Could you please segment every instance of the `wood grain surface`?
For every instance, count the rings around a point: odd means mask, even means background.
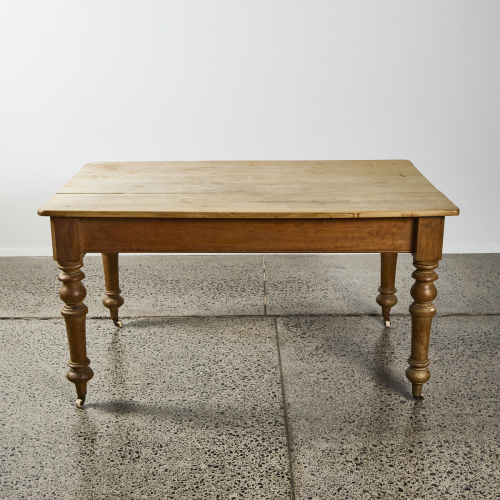
[[[458,215],[459,209],[430,183],[408,160],[374,160],[370,161],[289,161],[157,162],[89,163],[59,191],[57,195],[37,211],[40,215],[64,217],[137,217],[160,218],[363,218],[386,217],[421,217]]]

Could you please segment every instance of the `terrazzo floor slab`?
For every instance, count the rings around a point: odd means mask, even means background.
[[[119,255],[120,286],[125,302],[120,311],[122,317],[146,316],[206,316],[229,315],[259,315],[264,314],[263,255],[189,255],[185,256],[167,255],[143,255],[139,256]],[[62,304],[58,295],[61,284],[57,279],[58,271],[56,263],[49,257],[31,258],[9,257],[0,259],[0,317],[59,317]],[[102,304],[104,284],[101,256],[85,256],[83,269],[86,276],[83,282],[87,290],[86,303],[89,309],[89,317],[105,317],[109,313]]]
[[[279,317],[278,328],[290,437],[295,492],[298,499],[355,499],[388,498],[411,499],[462,498],[500,498],[500,320],[497,316],[455,317],[437,317],[434,322],[429,356],[431,360],[431,378],[424,388],[425,401],[418,403],[411,396],[411,387],[404,374],[408,365],[410,320],[402,317],[393,318],[393,328],[385,329],[375,317]]]
[[[341,255],[337,254],[272,254],[264,256],[266,281],[266,312],[271,315],[320,314],[379,314],[379,308],[375,301],[380,283],[380,256],[376,254]],[[437,270],[439,278],[436,284],[438,295],[435,304],[439,314],[500,314],[500,254],[445,254]],[[413,300],[409,293],[414,281],[411,276],[414,269],[411,254],[399,254],[398,259],[396,281],[398,303],[393,309],[393,314],[409,315],[408,308]]]
[[[432,378],[424,388],[425,402],[414,403],[404,374],[410,343],[409,293],[412,256],[399,255],[397,285],[400,302],[394,309],[393,328],[384,329],[375,300],[379,276],[378,255],[279,255],[159,256],[121,256],[124,329],[115,329],[109,319],[88,320],[89,355],[95,372],[84,411],[74,408],[75,389],[64,377],[68,355],[55,263],[49,258],[0,258],[0,317],[49,319],[2,319],[0,327],[0,498],[15,500],[24,498],[79,499],[131,498],[218,499],[247,498],[323,500],[357,498],[437,499],[442,498],[500,498],[500,286],[500,254],[445,255],[439,269],[437,316],[434,320],[430,351]],[[88,318],[108,316],[102,301],[103,277],[100,256],[85,257]],[[283,408],[275,331],[279,332],[287,408]],[[286,435],[292,448],[290,469]],[[186,317],[144,318],[157,315]],[[264,311],[281,317],[263,317]]]
[[[74,387],[64,377],[68,355],[63,320],[0,320],[0,402],[0,497],[8,499],[35,498],[64,499],[209,499],[264,498],[289,499],[291,494],[274,319],[257,318],[182,318],[127,321],[123,330],[114,329],[108,320],[88,320],[89,355],[95,375],[89,384],[88,401],[82,411],[74,407]]]
[[[379,314],[375,300],[380,278],[379,255],[295,254],[243,255],[164,255],[120,256],[120,284],[125,303],[120,310],[122,317],[151,316],[196,316],[241,315],[335,314]],[[439,293],[435,303],[440,314],[500,314],[500,254],[452,254],[444,256],[437,271],[440,277],[436,284]],[[58,295],[60,284],[57,279],[57,264],[49,257],[32,258],[9,257],[0,259],[0,317],[59,317],[61,305]],[[84,260],[85,283],[90,317],[105,317],[107,312],[102,303],[104,284],[101,256],[86,256]],[[393,309],[394,314],[408,315],[408,307],[412,301],[409,290],[413,283],[411,276],[413,269],[411,254],[399,254],[396,284],[399,302]]]

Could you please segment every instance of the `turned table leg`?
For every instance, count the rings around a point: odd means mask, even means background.
[[[381,285],[378,290],[380,293],[376,299],[377,303],[382,307],[382,313],[386,327],[391,327],[390,314],[391,308],[399,301],[395,295],[396,291],[395,285],[396,267],[398,254],[386,252],[381,254]]]
[[[437,291],[434,282],[438,277],[435,271],[442,256],[444,229],[444,217],[421,217],[416,220],[414,229],[413,262],[416,269],[411,276],[416,280],[411,289],[411,295],[414,300],[409,309],[412,317],[411,352],[408,362],[410,366],[405,373],[412,385],[412,393],[416,400],[423,400],[422,391],[423,385],[430,379],[428,352],[432,320],[437,311],[432,302],[437,297]]]
[[[118,253],[103,253],[102,256],[104,270],[106,289],[104,292],[106,296],[103,300],[103,305],[109,309],[111,318],[117,327],[122,327],[122,323],[118,317],[118,309],[123,305],[124,300],[120,295],[121,291],[119,287],[118,258]]]
[[[432,302],[437,297],[437,292],[434,282],[438,277],[434,269],[438,267],[438,262],[422,262],[414,261],[414,265],[416,269],[411,276],[416,280],[411,289],[411,295],[414,300],[410,307],[410,311],[412,318],[412,329],[411,352],[408,362],[410,365],[406,372],[407,377],[412,383],[412,393],[415,398],[419,400],[423,399],[422,392],[423,384],[427,382],[430,377],[428,351],[432,319],[436,312],[436,310]]]
[[[85,276],[81,269],[83,263],[81,261],[76,263],[58,262],[58,266],[61,271],[58,278],[62,283],[59,295],[64,304],[61,313],[65,320],[70,353],[69,370],[66,375],[69,381],[75,384],[77,394],[76,407],[82,407],[85,401],[87,389],[87,383],[93,376],[93,370],[89,367],[90,361],[87,356],[86,349],[86,330],[85,332],[86,315],[88,311],[87,307],[83,302],[86,296],[86,291],[84,286],[81,281]]]

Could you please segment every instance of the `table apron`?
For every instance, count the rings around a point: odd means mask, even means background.
[[[223,253],[228,252],[375,252],[412,252],[417,218],[314,219],[214,219],[175,218],[168,219],[146,218],[78,218],[81,234],[82,252],[120,253],[135,252]]]

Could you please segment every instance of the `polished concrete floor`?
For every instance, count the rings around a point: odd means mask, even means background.
[[[375,300],[380,273],[377,255],[122,256],[121,274],[123,330],[114,327],[101,303],[103,282],[99,256],[85,258],[88,316],[88,350],[94,372],[84,410],[75,408],[74,387],[64,378],[68,354],[58,295],[57,268],[50,258],[0,258],[0,499],[99,499],[372,499],[500,498],[500,254],[445,255],[438,271],[436,309],[430,352],[432,377],[424,389],[425,401],[415,402],[404,374],[409,356],[411,256],[400,255],[397,282],[399,300],[390,330],[383,326]]]

